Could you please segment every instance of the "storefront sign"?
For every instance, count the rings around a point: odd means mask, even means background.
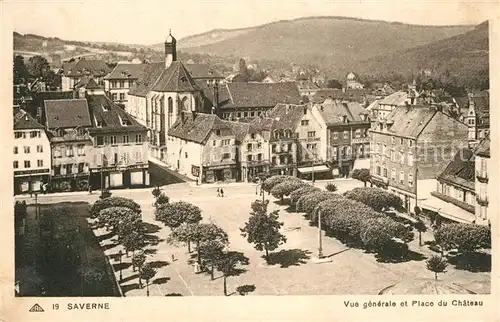
[[[14,171],[14,175],[17,176],[25,175],[42,174],[49,174],[50,170],[48,169],[40,169],[38,170],[30,170],[18,171]]]
[[[193,176],[198,177],[199,177],[200,167],[198,166],[192,165],[191,172]]]
[[[353,138],[351,141],[352,144],[367,143],[371,142],[369,138]]]

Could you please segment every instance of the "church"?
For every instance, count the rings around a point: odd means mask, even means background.
[[[168,130],[177,119],[182,111],[197,112],[204,113],[203,91],[183,63],[177,60],[176,40],[170,32],[165,42],[165,62],[147,64],[128,94],[128,101],[125,106],[125,111],[135,117],[137,121],[148,128],[149,132],[150,152],[152,156],[162,160],[166,149],[166,143]]]

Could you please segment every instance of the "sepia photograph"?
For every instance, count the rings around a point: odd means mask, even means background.
[[[13,207],[14,281],[6,287],[13,297],[225,297],[283,295],[368,295],[373,300],[391,301],[391,295],[460,295],[449,306],[483,306],[481,295],[492,294],[492,226],[499,217],[490,209],[495,189],[489,181],[496,161],[491,159],[490,144],[498,144],[490,132],[490,44],[491,24],[484,10],[467,15],[466,7],[449,3],[450,12],[433,12],[432,3],[380,4],[385,10],[372,10],[378,3],[295,2],[251,2],[121,3],[108,4],[83,1],[74,3],[34,2],[32,6],[12,6],[12,61],[12,125],[12,169],[3,169],[13,177],[10,186],[4,185]],[[11,115],[3,117],[8,126]]]

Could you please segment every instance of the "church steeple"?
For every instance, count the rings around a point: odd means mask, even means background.
[[[176,39],[172,36],[171,31],[172,30],[169,30],[169,34],[165,42],[165,68],[168,68],[171,64],[172,62],[177,60],[176,49]]]

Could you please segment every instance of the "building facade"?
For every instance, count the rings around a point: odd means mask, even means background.
[[[476,183],[475,187],[476,199],[476,218],[475,222],[479,224],[487,224],[491,225],[491,214],[488,210],[489,206],[489,197],[492,187],[489,183],[489,169],[491,169],[492,163],[490,159],[490,141],[489,135],[481,141],[476,149],[475,168]]]
[[[464,115],[464,121],[468,126],[468,137],[470,145],[473,147],[478,144],[480,140],[481,140],[487,136],[489,132],[490,120],[489,95],[489,91],[485,91],[478,94],[470,93],[468,97],[468,110],[466,115]]]
[[[50,142],[45,131],[44,127],[26,112],[19,109],[15,109],[14,114],[14,145],[13,149],[14,157],[13,163],[14,179],[14,194],[42,191],[43,185],[49,182],[50,176],[51,165]]]
[[[106,93],[111,99],[115,103],[123,107],[127,105],[128,99],[128,93],[135,83],[145,68],[147,64],[128,64],[130,63],[123,64],[119,63],[103,80],[104,85],[104,89]]]
[[[408,212],[414,212],[418,180],[435,179],[455,154],[457,149],[461,149],[467,146],[467,126],[443,113],[438,107],[422,105],[395,108],[387,117],[373,120],[371,130],[371,149],[370,170],[373,181],[376,185],[387,189],[401,197]]]
[[[101,60],[93,60],[82,58],[72,62],[63,63],[63,66],[60,72],[62,77],[62,91],[73,90],[76,84],[80,82],[84,77],[90,77],[94,78],[99,85],[103,85],[103,81],[104,77],[110,73],[111,69]]]

